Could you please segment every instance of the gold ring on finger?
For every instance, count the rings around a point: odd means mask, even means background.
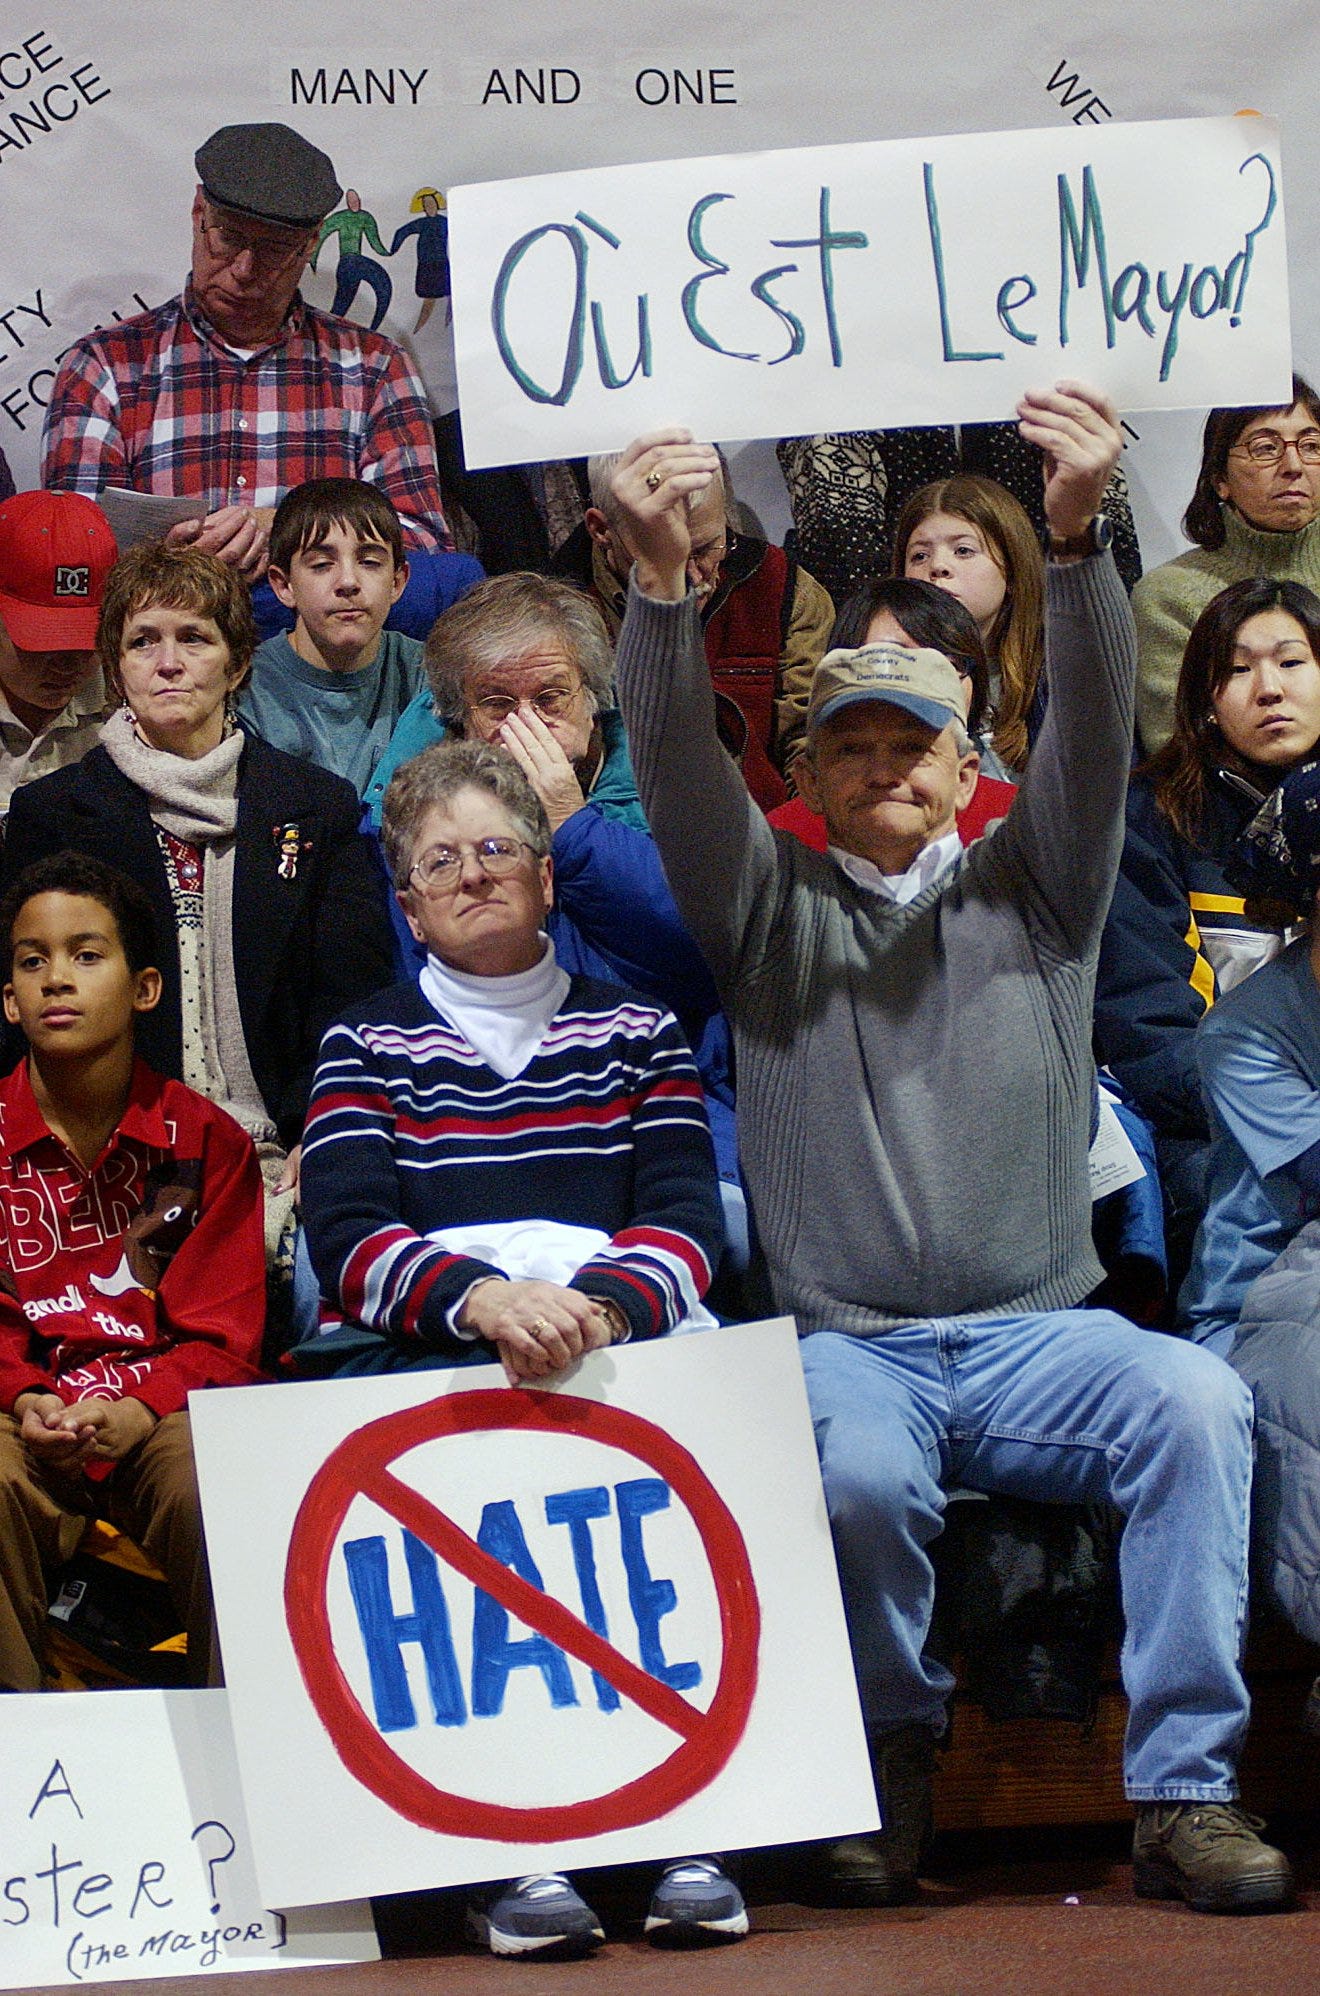
[[[646,484],[649,491],[654,493],[663,482],[663,474],[656,468],[652,468],[646,479]]]

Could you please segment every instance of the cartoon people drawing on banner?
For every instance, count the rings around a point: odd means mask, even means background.
[[[336,237],[339,245],[335,292],[330,311],[337,317],[347,317],[364,282],[373,293],[375,304],[370,330],[377,330],[389,308],[393,289],[392,278],[385,268],[361,252],[364,239],[381,256],[391,254],[381,240],[374,215],[363,209],[358,191],[350,187],[345,194],[346,207],[327,216],[321,225],[317,242],[310,259],[310,268],[315,271],[321,249],[332,234]]]
[[[447,214],[445,196],[435,187],[422,187],[413,195],[409,211],[416,219],[401,225],[396,231],[388,253],[395,255],[406,238],[416,236],[417,260],[414,290],[422,304],[413,331],[420,332],[432,315],[437,299],[445,299],[445,323],[451,322],[451,310]]]

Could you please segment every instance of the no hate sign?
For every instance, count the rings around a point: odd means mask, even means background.
[[[455,342],[467,461],[471,467],[612,449],[659,422],[685,421],[702,435],[757,437],[1007,418],[1023,388],[1069,373],[1101,382],[1124,410],[1286,399],[1291,367],[1278,128],[1255,116],[837,146],[601,169],[454,188],[449,199]]]
[[[782,1320],[592,1355],[557,1390],[511,1391],[493,1368],[245,1391],[193,1399],[198,1458],[233,1718],[259,1878],[275,1903],[297,1905],[355,1890],[384,1891],[480,1879],[554,1865],[663,1857],[689,1849],[830,1834],[874,1824],[874,1805],[794,1334]],[[254,1448],[272,1474],[251,1477]]]
[[[347,1769],[399,1812],[435,1830],[549,1843],[633,1825],[663,1814],[707,1785],[725,1764],[743,1734],[755,1689],[761,1615],[745,1546],[735,1520],[691,1455],[649,1421],[591,1401],[496,1390],[455,1395],[374,1422],[348,1439],[320,1472],[295,1522],[286,1576],[287,1619],[304,1682]],[[528,1668],[542,1673],[551,1709],[575,1705],[579,1699],[565,1659],[572,1654],[591,1668],[597,1708],[610,1714],[625,1695],[683,1742],[655,1769],[604,1794],[558,1805],[523,1807],[441,1791],[415,1773],[386,1743],[385,1734],[417,1724],[401,1649],[406,1639],[422,1647],[435,1724],[457,1726],[502,1713],[510,1672]],[[487,1501],[475,1541],[392,1472],[390,1463],[413,1448],[458,1433],[492,1433],[508,1428],[527,1436],[577,1434],[626,1451],[665,1475],[625,1480],[614,1485],[628,1592],[644,1668],[610,1643],[590,1526],[611,1509],[606,1485],[584,1486],[545,1495],[545,1519],[569,1527],[582,1616],[546,1593],[513,1499]],[[677,1689],[701,1684],[701,1664],[665,1661],[660,1620],[678,1605],[674,1582],[651,1574],[639,1525],[646,1515],[667,1508],[675,1491],[698,1526],[719,1602],[722,1655],[717,1686],[708,1712],[687,1704]],[[402,1526],[414,1606],[401,1616],[390,1601],[385,1541],[380,1534],[342,1546],[371,1682],[374,1719],[358,1703],[335,1653],[327,1599],[328,1569],[346,1513],[358,1494],[369,1496]],[[439,1567],[441,1559],[473,1582],[472,1691],[466,1702]],[[533,1632],[515,1641],[507,1633],[513,1613]]]

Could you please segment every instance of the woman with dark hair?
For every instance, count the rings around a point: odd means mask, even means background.
[[[860,586],[837,612],[826,650],[857,648],[870,643],[891,642],[937,650],[950,659],[959,673],[967,703],[967,731],[985,762],[986,744],[985,726],[989,701],[989,664],[975,617],[958,597],[935,584],[901,577],[872,578]],[[958,829],[964,844],[969,844],[1008,811],[1015,786],[995,775],[980,774],[971,802],[959,816]],[[825,821],[797,796],[767,814],[771,826],[789,831],[815,850],[826,850]]]
[[[1188,633],[1210,599],[1229,584],[1255,576],[1300,582],[1320,592],[1320,397],[1302,377],[1294,374],[1290,406],[1214,409],[1205,420],[1200,471],[1182,526],[1195,546],[1141,578],[1132,596],[1138,641],[1137,719],[1141,740],[1148,755],[1162,749],[1173,733],[1175,692]]]
[[[1280,951],[1287,922],[1281,911],[1246,902],[1225,874],[1226,861],[1246,822],[1290,771],[1313,754],[1320,735],[1320,600],[1299,583],[1258,578],[1237,582],[1214,597],[1191,629],[1176,692],[1173,737],[1134,774],[1129,789],[1124,852],[1100,955],[1096,1000],[1096,1049],[1137,1101],[1155,1130],[1166,1201],[1171,1265],[1185,1258],[1204,1205],[1209,1134],[1193,1049],[1194,1028],[1217,999]]]

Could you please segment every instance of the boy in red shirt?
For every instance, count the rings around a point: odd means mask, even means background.
[[[166,1573],[187,1629],[190,1680],[202,1685],[212,1678],[212,1618],[186,1402],[190,1389],[257,1381],[265,1299],[261,1177],[250,1139],[227,1114],[186,1086],[158,1075],[133,1055],[134,1014],[154,1007],[160,994],[152,911],[140,887],[94,859],[65,851],[26,868],[0,906],[0,934],[10,954],[4,1013],[27,1037],[29,1054],[0,1085],[0,1689],[33,1690],[42,1686],[47,1599],[45,1570],[72,1555],[89,1516],[101,1512],[125,1526]]]

